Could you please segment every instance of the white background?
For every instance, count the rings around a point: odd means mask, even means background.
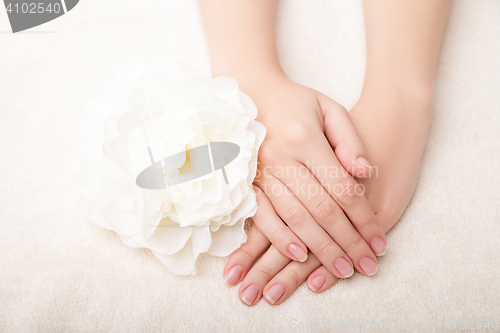
[[[205,73],[209,73],[209,59],[195,0],[175,1],[83,0],[62,18],[19,34],[10,33],[5,10],[0,10],[0,332],[69,330],[94,331],[257,332],[261,331],[282,332],[290,330],[290,320],[301,322],[328,320],[339,321],[355,320],[426,323],[431,320],[443,325],[446,319],[500,319],[500,189],[500,64],[500,3],[496,0],[456,0],[452,11],[439,68],[433,117],[417,191],[403,218],[388,235],[388,253],[381,259],[377,275],[371,278],[357,274],[320,295],[315,295],[304,285],[282,305],[274,308],[262,301],[252,309],[242,305],[237,298],[237,289],[224,286],[221,278],[225,258],[202,256],[198,264],[199,275],[191,277],[178,277],[168,272],[149,251],[127,248],[117,236],[88,222],[70,191],[72,176],[68,157],[77,140],[76,134],[86,102],[97,84],[107,77],[114,66],[135,64],[152,53],[172,54]],[[285,72],[294,80],[319,90],[351,108],[360,94],[364,70],[365,52],[361,1],[322,0],[318,1],[289,0],[280,2],[277,26],[279,52]],[[349,331],[368,331],[362,327]]]

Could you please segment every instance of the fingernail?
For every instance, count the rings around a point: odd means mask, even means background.
[[[273,304],[275,304],[277,300],[279,300],[283,295],[286,291],[286,287],[284,285],[280,284],[277,284],[273,286],[266,292],[265,297]]]
[[[243,273],[241,266],[237,265],[235,265],[228,271],[224,278],[224,282],[227,284],[231,285],[235,285],[240,280]]]
[[[326,276],[325,276],[321,274],[317,276],[308,283],[310,289],[314,291],[315,292],[319,289],[325,284],[326,280]]]
[[[342,257],[340,257],[335,261],[334,265],[335,267],[344,278],[348,278],[353,275],[354,271],[354,269],[348,261]]]
[[[377,271],[377,265],[371,258],[367,257],[363,257],[359,262],[359,264],[361,268],[366,275],[370,276],[374,275]]]
[[[372,166],[370,164],[366,158],[362,157],[359,157],[358,156],[357,161],[364,166],[368,167],[373,170]]]
[[[301,262],[305,262],[306,261],[308,257],[306,252],[300,247],[297,244],[293,243],[289,245],[288,250],[291,254],[297,260]]]
[[[372,239],[370,243],[370,246],[373,252],[378,256],[382,256],[385,254],[386,250],[386,245],[384,241],[379,237],[376,237]]]
[[[248,305],[251,305],[256,299],[259,293],[259,289],[256,285],[252,284],[253,285],[249,285],[243,292],[241,296],[242,300]]]

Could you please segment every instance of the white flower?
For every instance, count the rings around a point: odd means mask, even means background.
[[[82,127],[86,140],[73,151],[72,164],[77,176],[75,183],[90,219],[102,227],[115,231],[128,246],[149,248],[170,271],[179,274],[196,274],[195,262],[199,254],[205,252],[218,256],[227,256],[245,241],[244,221],[256,212],[256,200],[252,185],[256,172],[258,150],[265,136],[265,127],[255,120],[257,110],[251,99],[240,91],[234,79],[225,77],[213,78],[201,75],[192,69],[178,65],[173,65],[164,72],[152,71],[140,71],[134,80],[107,89],[89,103],[88,114]],[[224,167],[229,184],[225,183],[221,169],[195,179],[163,189],[143,189],[136,184],[136,177],[152,163],[148,146],[155,162],[171,155],[205,145],[211,142],[231,142],[241,147],[238,156]],[[178,169],[164,171],[178,173],[187,172],[191,166],[188,152],[183,166]]]

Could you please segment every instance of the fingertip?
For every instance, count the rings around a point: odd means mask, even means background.
[[[335,154],[342,165],[348,173],[354,177],[359,179],[370,178],[374,170],[373,168],[366,158],[362,156],[358,156],[350,149],[345,145],[340,144],[335,150]]]
[[[248,271],[253,263],[253,261],[249,260],[245,261],[241,254],[240,248],[232,253],[227,261],[223,270],[223,280],[226,285],[231,286],[236,285],[242,281],[248,272]]]
[[[328,271],[325,266],[320,266],[322,267],[317,268],[314,272],[310,274],[307,280],[307,285],[310,290],[316,293],[320,293],[327,290],[335,284],[339,279]]]
[[[358,167],[357,174],[354,176],[357,178],[370,178],[373,172],[373,168],[366,158],[362,156],[358,156],[356,160]]]
[[[289,258],[295,261],[298,261],[302,263],[306,261],[308,257],[307,252],[307,248],[304,246],[302,247],[297,244],[293,243],[292,243],[288,246],[288,250],[289,254],[286,254]],[[303,249],[306,248],[306,250]]]
[[[356,178],[361,179],[369,178],[372,176],[373,172],[373,168],[365,157],[358,157],[354,159],[353,159],[351,163],[350,170],[352,170],[351,175]]]
[[[350,170],[352,170],[352,172],[350,172],[352,176],[358,179],[364,179],[369,178],[371,177],[373,173],[373,169],[369,167],[358,165],[353,165]]]
[[[263,292],[263,294],[265,297],[267,303],[271,305],[277,305],[279,304],[286,299],[286,297],[287,289],[285,285],[281,283],[277,283]]]
[[[386,253],[387,243],[387,242],[382,239],[383,238],[376,236],[378,237],[374,237],[370,242],[370,247],[376,256],[382,256]]]
[[[244,288],[245,289],[240,289],[240,291],[239,296],[241,301],[248,306],[252,306],[256,304],[261,297],[260,290],[255,284],[251,284]]]
[[[314,292],[320,292],[327,280],[326,276],[322,274],[318,274],[317,276],[311,278],[311,277],[307,280],[307,284],[309,289]]]
[[[244,272],[241,266],[239,265],[234,265],[234,266],[230,268],[226,274],[224,276],[224,282],[228,285],[233,286],[240,282],[244,276]]]

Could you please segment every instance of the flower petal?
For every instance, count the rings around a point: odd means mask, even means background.
[[[197,274],[197,270],[195,266],[195,262],[199,254],[195,254],[192,249],[192,242],[190,239],[183,248],[179,251],[171,255],[167,255],[159,253],[154,250],[152,252],[166,267],[169,270],[173,273],[180,275],[187,275],[191,274],[195,275]]]
[[[244,230],[244,221],[242,218],[239,222],[232,226],[221,226],[217,232],[212,233],[212,242],[210,247],[207,252],[212,255],[223,257],[228,255],[241,246],[242,243],[246,242],[247,236]]]
[[[179,227],[177,224],[161,222],[152,235],[147,239],[140,233],[132,236],[134,241],[138,244],[144,247],[149,248],[154,251],[162,254],[171,255],[181,251],[188,243],[193,232],[193,228],[187,227],[188,228]]]

